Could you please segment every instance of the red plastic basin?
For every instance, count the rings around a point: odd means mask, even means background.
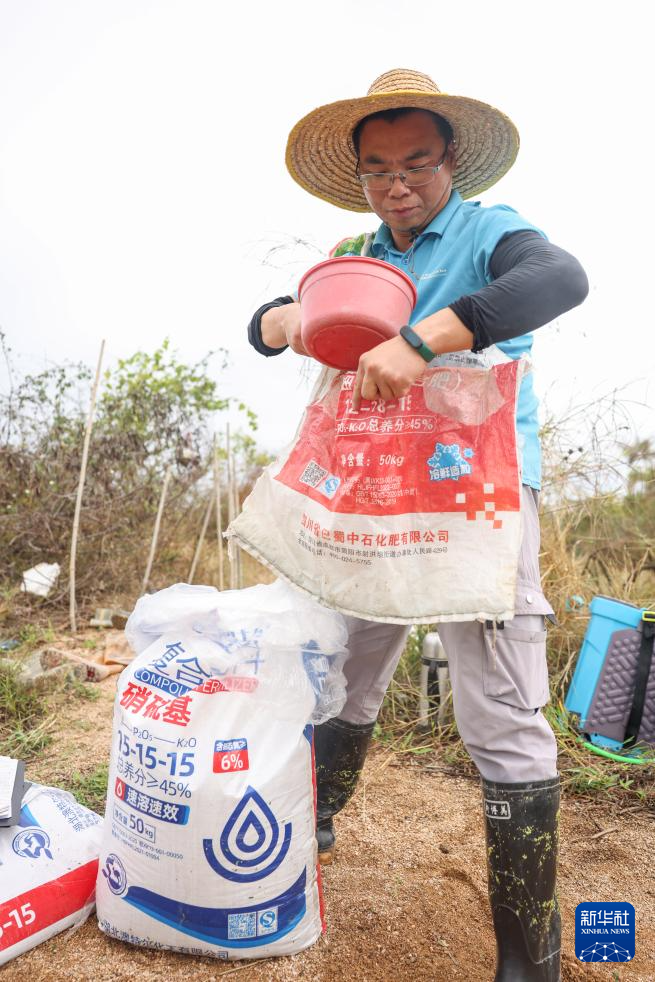
[[[300,282],[298,290],[301,307],[301,338],[308,353],[323,364],[343,370],[355,370],[362,354],[384,341],[396,336],[400,328],[408,322],[417,298],[416,287],[406,274],[388,263],[369,257],[338,257],[323,261],[306,272]]]

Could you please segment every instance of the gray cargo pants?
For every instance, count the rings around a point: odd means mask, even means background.
[[[523,536],[518,568],[516,615],[494,634],[493,628],[476,621],[440,624],[438,630],[448,658],[456,722],[461,738],[483,777],[490,781],[509,783],[543,780],[556,776],[556,743],[551,728],[540,711],[549,698],[546,646],[545,616],[553,612],[542,592],[539,569],[540,538],[537,491],[523,486]],[[349,655],[344,667],[347,683],[347,701],[339,716],[347,722],[362,724],[375,720],[403,650],[409,628],[346,617],[349,633]]]

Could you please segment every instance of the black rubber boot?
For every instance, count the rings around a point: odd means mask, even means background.
[[[337,719],[332,719],[314,728],[314,744],[317,790],[317,834],[319,861],[324,864],[332,862],[335,845],[333,818],[351,798],[359,779],[375,724],[353,724]]]
[[[483,781],[490,900],[497,945],[497,968],[494,982],[560,982],[561,925],[556,889],[559,806],[559,777],[550,780],[517,784],[505,784]]]

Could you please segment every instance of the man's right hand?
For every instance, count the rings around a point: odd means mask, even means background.
[[[293,351],[302,355],[309,355],[301,341],[301,312],[300,303],[296,302],[269,309],[261,318],[261,327],[262,339],[266,345],[272,348],[281,348],[288,344]]]

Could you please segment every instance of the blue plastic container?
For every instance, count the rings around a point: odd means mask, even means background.
[[[629,628],[638,630],[643,618],[644,608],[603,596],[594,597],[589,605],[591,616],[578,658],[574,675],[565,699],[565,709],[580,716],[580,729],[586,732],[586,718],[590,708],[606,655],[610,647],[614,633]],[[589,733],[591,742],[600,747],[613,751],[620,751],[623,747],[621,742],[596,733]]]

